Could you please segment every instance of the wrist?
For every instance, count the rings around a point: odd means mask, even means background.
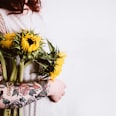
[[[51,81],[53,80],[48,80],[47,89],[47,96],[52,96],[51,86],[53,82]]]
[[[40,80],[42,81],[37,81],[37,82],[40,86],[41,84],[42,90],[39,95],[39,96],[43,97],[48,96],[48,88],[49,90],[48,84],[48,80],[43,81],[45,80]]]

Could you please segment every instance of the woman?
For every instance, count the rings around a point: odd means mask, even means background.
[[[50,81],[52,80],[44,80],[36,82],[36,81],[28,76],[24,76],[24,82],[19,84],[20,83],[15,84],[15,85],[8,82],[3,82],[1,77],[0,90],[0,109],[9,108],[18,108],[23,107],[23,112],[24,116],[28,116],[27,112],[33,111],[31,105],[33,101],[34,103],[34,110],[38,109],[37,108],[37,100],[41,98],[42,97],[48,96],[50,99],[51,100],[55,102],[59,101],[64,94],[64,91],[65,85],[62,81],[58,80]],[[17,32],[21,30],[22,29],[29,29],[33,30],[38,33],[43,34],[43,30],[41,18],[40,16],[41,2],[40,0],[0,0],[0,31],[1,33],[12,32]],[[19,89],[19,87],[21,91],[20,90],[16,97],[11,95],[13,95],[12,91],[15,89]],[[32,88],[33,90],[34,88],[35,92],[34,96],[29,95],[29,93]],[[7,98],[11,104],[7,105],[5,105],[5,99]],[[22,97],[23,98],[25,98],[25,103],[21,102]],[[36,114],[35,114],[31,116],[36,116]],[[34,82],[29,82],[32,81]]]

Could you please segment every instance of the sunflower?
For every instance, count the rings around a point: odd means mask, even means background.
[[[58,59],[57,57],[56,63],[57,65],[61,65],[62,66],[64,62],[64,60],[66,56],[67,55],[62,52],[59,52],[58,55]]]
[[[27,52],[31,53],[30,52],[38,50],[41,44],[41,37],[32,33],[26,33],[26,34],[22,36],[21,46],[23,50],[23,51]]]
[[[0,41],[0,44],[2,48],[8,48],[8,49],[12,46],[15,35],[15,33],[8,33],[4,35],[4,37],[5,39]]]
[[[62,66],[64,62],[64,58],[67,56],[62,52],[59,52],[58,57],[55,62],[54,70],[51,72],[50,71],[50,76],[53,81],[58,75],[59,75],[62,70]]]

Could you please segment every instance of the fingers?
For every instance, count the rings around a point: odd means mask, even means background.
[[[60,101],[65,94],[65,91],[64,91],[60,94],[62,95],[56,95],[58,96],[52,95],[54,96],[49,96],[50,100],[54,102],[56,102]]]
[[[61,96],[57,97],[55,96],[51,96],[49,97],[52,102],[59,102],[60,101],[62,97]]]
[[[65,83],[60,80],[53,80],[55,81],[50,81],[49,85],[50,83],[49,93],[52,93],[48,95],[51,101],[52,100],[53,102],[57,102],[65,95],[65,91],[66,85],[64,84]]]
[[[62,94],[63,97],[65,94],[65,90]]]

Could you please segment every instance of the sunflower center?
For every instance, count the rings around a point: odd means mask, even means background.
[[[31,45],[35,42],[33,42],[32,39],[28,38],[28,42],[30,46]]]

